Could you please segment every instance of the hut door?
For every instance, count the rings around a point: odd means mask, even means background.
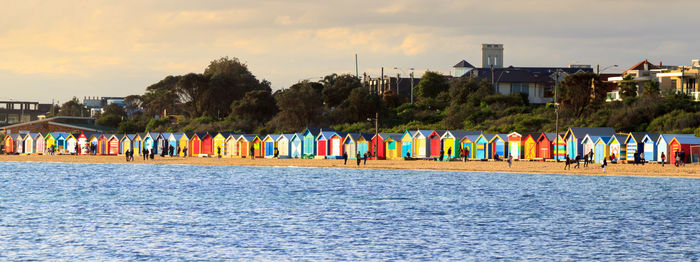
[[[339,141],[340,143],[339,139],[331,139],[331,155],[334,156],[340,156],[340,155],[339,148],[340,150]]]
[[[408,153],[411,152],[411,142],[403,142],[402,147],[402,157],[407,157]]]
[[[510,151],[513,158],[514,159],[519,159],[520,154],[519,149],[519,143],[515,142],[510,142]]]
[[[605,158],[604,151],[604,145],[600,144],[599,143],[596,147],[595,156],[595,162],[598,163],[602,163],[604,156]]]

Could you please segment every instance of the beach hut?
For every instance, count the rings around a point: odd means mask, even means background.
[[[673,156],[668,154],[671,152],[669,148],[669,144],[674,137],[685,137],[694,138],[695,136],[696,135],[688,134],[660,134],[656,142],[656,157],[655,157],[658,162],[661,162],[661,156],[662,152],[665,155],[666,159],[666,163],[670,163],[670,158]]]
[[[263,156],[266,158],[272,158],[274,157],[275,149],[278,149],[277,141],[280,135],[273,134],[265,136],[262,142],[264,143],[264,152]]]
[[[538,158],[537,153],[537,147],[538,143],[537,142],[538,134],[534,133],[530,133],[532,134],[527,134],[523,140],[522,139],[523,149],[523,159],[528,159],[530,160]]]
[[[608,143],[609,151],[608,157],[609,156],[611,156],[611,161],[618,161],[625,160],[626,158],[626,148],[622,145],[624,145],[624,141],[628,135],[624,134],[614,134],[616,135],[612,135]],[[614,153],[614,160],[612,157]]]
[[[465,147],[465,142],[468,142],[467,147],[470,152],[471,150],[471,141],[466,137],[469,136],[479,135],[482,133],[479,131],[447,130],[442,134],[441,139],[442,149],[444,153],[444,159],[448,160],[452,158],[460,158],[460,150]]]
[[[360,156],[364,157],[365,153],[368,153],[370,148],[371,135],[369,134],[363,133],[359,133],[359,135],[355,137],[355,139],[357,151],[360,155]]]
[[[290,144],[291,138],[295,135],[293,134],[281,134],[277,139],[277,141],[276,141],[279,152],[278,158],[290,158],[291,156],[291,142]]]
[[[91,152],[89,152],[93,155],[96,155],[97,151],[97,147],[98,139],[101,134],[100,133],[96,133],[92,132],[94,133],[86,133],[88,144],[91,148]]]
[[[201,150],[200,154],[210,156],[214,155],[214,148],[213,139],[212,135],[208,133],[205,133],[200,137],[201,141]]]
[[[237,141],[240,134],[234,133],[229,133],[224,142],[225,148],[224,152],[224,156],[229,158],[238,157],[239,155],[238,149],[238,145]]]
[[[594,154],[594,159],[595,163],[602,163],[604,158],[605,158],[609,156],[609,140],[612,138],[609,136],[596,136],[597,138],[595,143]]]
[[[35,134],[34,138],[35,142],[34,150],[36,154],[45,154],[46,150],[45,138],[43,134],[41,133],[35,133]]]
[[[89,143],[87,135],[83,132],[81,132],[75,135],[75,136],[77,140],[77,144],[80,152],[78,153],[82,155],[88,154],[90,143]]]
[[[393,134],[388,134],[386,135],[384,140],[385,152],[385,159],[392,160],[401,158],[401,149],[402,151],[401,140],[402,134],[398,133],[391,133]]]
[[[583,154],[580,156],[584,157],[587,154],[591,152],[595,154],[596,150],[596,145],[597,141],[600,136],[592,136],[587,134],[583,139],[582,142],[583,151],[582,149]]]
[[[107,155],[108,153],[108,149],[107,151],[109,136],[106,134],[102,134],[98,137],[97,148],[97,152],[95,152],[99,155]]]
[[[357,149],[357,144],[355,140],[359,133],[348,133],[345,137],[343,142],[344,146],[344,150],[347,154],[349,159],[356,159]]]
[[[154,151],[153,151],[155,146],[155,142],[153,137],[151,133],[139,133],[139,135],[142,139],[142,144],[143,149],[145,149],[149,150],[149,154],[152,153],[156,152]]]
[[[213,151],[213,155],[221,157],[224,156],[225,152],[225,142],[230,133],[227,132],[223,133],[220,132],[215,135],[214,135],[212,139]]]
[[[413,135],[413,154],[414,152],[413,158],[426,158],[432,155],[430,151],[431,149],[430,143],[432,141],[428,138],[436,132],[432,130],[417,130]]]
[[[573,160],[578,154],[583,155],[583,148],[581,144],[582,140],[586,135],[597,136],[609,136],[615,133],[615,131],[613,128],[605,127],[569,127],[563,137],[566,144],[566,154]]]
[[[113,134],[109,137],[109,138],[107,142],[107,155],[118,155],[120,146],[119,144],[123,135]]]
[[[49,148],[55,147],[56,143],[55,139],[52,133],[51,132],[47,132],[49,133],[44,134],[44,140],[46,152],[48,153]],[[54,149],[55,151],[55,148]]]
[[[295,133],[290,140],[291,157],[294,158],[301,158],[303,155],[303,134],[301,133]]]
[[[489,142],[489,146],[492,148],[490,158],[495,159],[496,159],[497,156],[499,159],[506,159],[509,152],[508,151],[507,139],[508,135],[506,134],[495,134],[491,139]]]
[[[356,155],[359,154],[362,158],[369,150],[369,142],[371,141],[371,137],[369,134],[359,133],[348,133],[345,138],[344,143],[345,147],[344,149],[347,154],[349,159],[356,159]]]
[[[326,158],[335,159],[341,159],[343,158],[344,148],[344,137],[348,134],[344,132],[336,132],[330,137],[329,142],[329,154]]]
[[[5,136],[4,141],[4,152],[7,154],[15,153],[15,142],[13,136],[15,135],[11,134],[9,134]]]
[[[177,156],[178,154],[177,150],[179,146],[179,134],[182,134],[180,133],[169,133],[168,137],[167,138],[168,144],[168,148],[170,156]],[[170,155],[170,148],[172,148],[172,152]]]
[[[65,139],[66,147],[66,151],[71,154],[76,154],[78,153],[78,149],[75,147],[78,145],[76,136],[80,134],[72,134],[68,133]]]
[[[401,157],[404,158],[411,156],[409,157],[414,157],[415,155],[413,152],[413,133],[407,130],[403,133],[403,134],[401,138]]]
[[[191,150],[189,149],[190,143],[190,138],[191,138],[193,134],[191,133],[179,133],[178,135],[179,155],[182,157],[187,157],[190,153]]]
[[[428,155],[431,157],[436,158],[440,158],[442,147],[443,149],[441,137],[445,132],[445,130],[435,130],[427,137],[427,141],[429,146],[429,151]]]
[[[303,145],[302,148],[302,158],[314,158],[317,154],[317,148],[316,139],[320,133],[325,131],[328,132],[335,132],[335,130],[331,129],[312,128],[308,128],[302,133],[302,137],[301,137]]]
[[[322,131],[316,136],[315,140],[316,146],[316,154],[315,158],[325,159],[330,153],[330,138],[337,133],[330,131]]]
[[[201,142],[201,138],[206,134],[204,133],[193,133],[190,138],[189,140],[188,155],[191,156],[199,156],[201,153],[201,147],[202,143]]]
[[[507,135],[508,143],[508,151],[510,155],[511,155],[513,159],[520,159],[522,156],[522,135],[516,132],[513,132]]]
[[[164,156],[169,154],[169,137],[171,133],[158,133],[155,140],[158,150],[157,149],[157,154]]]
[[[655,161],[657,160],[656,156],[657,152],[656,142],[659,138],[659,134],[655,133],[648,133],[643,137],[642,142],[644,149],[644,160],[648,162],[651,161]]]
[[[626,138],[624,142],[624,146],[626,147],[626,152],[628,161],[634,161],[634,153],[643,153],[645,159],[647,158],[644,145],[643,139],[647,134],[651,134],[653,136],[659,136],[655,133],[637,132],[631,132]],[[648,154],[653,155],[653,151]]]
[[[256,135],[254,139],[252,140],[254,151],[254,157],[257,158],[263,158],[264,156],[265,149],[265,145],[260,137]]]
[[[252,145],[255,150],[254,141],[258,136],[254,134],[242,134],[237,141],[238,147],[239,156],[244,158],[248,158],[255,157],[250,155],[250,148]]]
[[[469,159],[475,159],[476,157],[476,142],[479,138],[481,135],[480,131],[478,134],[472,135],[467,135],[461,138],[460,143],[462,148],[467,150],[466,151],[467,157]]]
[[[24,141],[25,135],[23,134],[13,134],[14,147],[15,153],[20,154],[24,153]]]
[[[27,154],[34,154],[35,152],[35,143],[34,139],[35,133],[27,133],[24,138],[23,140],[24,142],[24,153]]]
[[[668,143],[669,147],[670,157],[668,155],[667,158],[670,158],[670,164],[675,164],[676,162],[675,156],[680,152],[685,152],[685,157],[681,160],[685,163],[695,163],[699,162],[700,152],[700,138],[696,137],[684,136],[676,136]]]
[[[492,157],[491,151],[492,147],[489,145],[489,141],[496,135],[490,134],[480,134],[479,136],[474,143],[475,153],[474,152],[475,157],[473,158],[481,160],[488,159]]]
[[[134,134],[127,134],[123,136],[122,137],[119,143],[119,151],[120,155],[125,155],[128,150],[132,150],[133,153],[134,147],[133,142],[136,135]]]

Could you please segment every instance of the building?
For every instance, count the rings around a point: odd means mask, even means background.
[[[700,87],[698,83],[700,83],[700,60],[692,60],[691,66],[678,66],[664,65],[660,62],[657,66],[646,59],[631,67],[618,76],[609,77],[607,81],[618,84],[624,81],[632,81],[636,86],[638,95],[641,95],[645,86],[650,82],[654,82],[658,83],[662,94],[665,93],[682,93],[693,97],[695,101],[700,101]],[[621,100],[619,89],[609,91],[607,101],[617,101]],[[624,80],[625,77],[631,77],[631,80]]]
[[[482,68],[491,68],[489,67],[498,68],[503,68],[504,55],[504,51],[503,44],[482,44]]]
[[[32,121],[44,118],[47,113],[51,110],[51,104],[41,104],[37,102],[19,101],[0,101],[0,126],[3,126]]]
[[[124,97],[84,97],[82,103],[85,107],[89,109],[91,116],[95,116],[99,111],[99,113],[103,112],[103,108],[112,103],[119,105],[121,107],[125,107]]]
[[[113,129],[95,124],[97,119],[90,117],[56,116],[54,117],[19,123],[2,127],[0,127],[1,131],[7,134],[26,133],[24,132],[33,133],[58,132],[72,133],[89,132],[106,132],[113,131]]]

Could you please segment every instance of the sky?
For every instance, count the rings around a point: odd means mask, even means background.
[[[618,65],[604,72],[619,72],[646,58],[653,63],[685,65],[700,57],[699,1],[650,1],[646,0],[586,1],[528,1],[414,0],[294,1],[142,0],[98,1],[18,1],[0,0],[0,99],[62,103],[73,97],[123,96],[144,93],[146,87],[168,76],[203,72],[210,61],[223,57],[235,57],[246,63],[256,78],[271,81],[273,89],[285,88],[302,80],[315,81],[328,74],[355,73],[355,54],[358,55],[359,73],[378,76],[382,67],[388,75],[405,74],[414,67],[417,77],[427,70],[449,73],[452,66],[463,59],[477,67],[481,66],[481,43],[504,43],[504,64],[519,66],[566,66],[570,64],[588,64],[603,67]]]

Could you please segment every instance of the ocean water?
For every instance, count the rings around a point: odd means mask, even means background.
[[[0,260],[169,260],[497,260],[627,260],[696,261],[700,259],[700,179],[473,173],[383,170],[153,165],[25,163],[1,162],[0,170]]]

